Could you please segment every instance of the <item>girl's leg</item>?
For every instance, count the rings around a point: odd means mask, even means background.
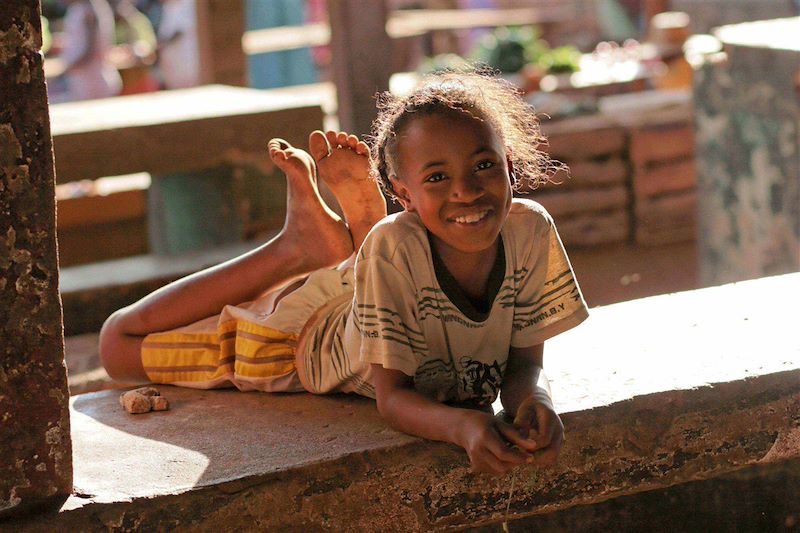
[[[325,205],[318,193],[314,162],[309,154],[279,139],[273,139],[268,145],[271,159],[286,174],[288,185],[286,222],[280,233],[271,241],[248,253],[174,282],[156,291],[139,301],[112,314],[103,326],[100,336],[100,356],[111,378],[127,381],[144,381],[148,379],[141,362],[141,344],[146,335],[179,327],[219,313],[225,305],[242,303],[321,268],[331,267],[345,260],[353,251],[352,239],[344,222]]]

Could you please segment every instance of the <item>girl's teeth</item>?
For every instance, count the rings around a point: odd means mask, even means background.
[[[455,217],[454,220],[459,223],[476,223],[482,219],[488,214],[488,210],[481,212],[464,216]]]

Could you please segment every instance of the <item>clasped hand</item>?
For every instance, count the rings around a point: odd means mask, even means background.
[[[554,410],[548,397],[534,393],[523,401],[518,408],[513,424],[509,424],[487,413],[476,411],[471,411],[467,413],[463,428],[461,444],[466,451],[474,470],[499,476],[504,474],[514,467],[526,463],[532,463],[542,466],[551,466],[556,463],[563,440],[563,425],[558,415]]]

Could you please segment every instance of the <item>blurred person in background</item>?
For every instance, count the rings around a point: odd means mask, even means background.
[[[162,10],[157,32],[158,40],[157,50],[158,56],[158,68],[164,89],[176,89],[192,87],[200,85],[199,50],[197,28],[197,16],[194,0],[162,0]]]
[[[64,91],[51,97],[52,103],[110,97],[120,94],[122,84],[119,74],[107,56],[114,43],[114,15],[106,0],[59,0],[60,4],[66,9],[63,24],[63,47],[59,58],[64,66],[59,78],[64,82]]]
[[[114,61],[117,65],[123,78],[123,87],[122,94],[134,94],[159,90],[159,82],[155,75],[151,72],[151,68],[155,62],[157,41],[153,25],[147,16],[139,10],[132,0],[112,0],[115,19],[115,38]]]

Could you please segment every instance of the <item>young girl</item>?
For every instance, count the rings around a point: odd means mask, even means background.
[[[315,191],[314,164],[305,153],[276,140],[270,143],[270,154],[287,175],[290,184],[287,222],[279,237],[249,255],[173,284],[110,317],[101,335],[101,352],[110,375],[199,387],[234,385],[244,390],[304,390],[315,393],[352,392],[375,398],[379,412],[392,427],[419,436],[453,443],[465,448],[474,469],[499,475],[524,462],[555,463],[564,429],[554,410],[542,373],[543,341],[580,323],[588,313],[551,218],[538,203],[512,198],[512,188],[545,180],[551,162],[535,148],[541,139],[535,114],[506,82],[479,74],[445,74],[429,77],[412,95],[402,98],[382,97],[372,145],[372,174],[388,194],[400,202],[404,211],[377,222],[385,208],[374,182],[367,179],[367,147],[351,135],[314,132],[308,141],[322,179],[328,183],[342,206],[352,238],[352,246],[342,223],[329,213]],[[492,415],[490,407],[498,394],[512,425]],[[335,269],[325,268],[345,259],[352,249],[358,250],[354,269],[351,257]],[[302,286],[277,287],[310,272]],[[222,310],[222,314],[191,325],[190,322]],[[251,304],[225,305],[255,298]]]

